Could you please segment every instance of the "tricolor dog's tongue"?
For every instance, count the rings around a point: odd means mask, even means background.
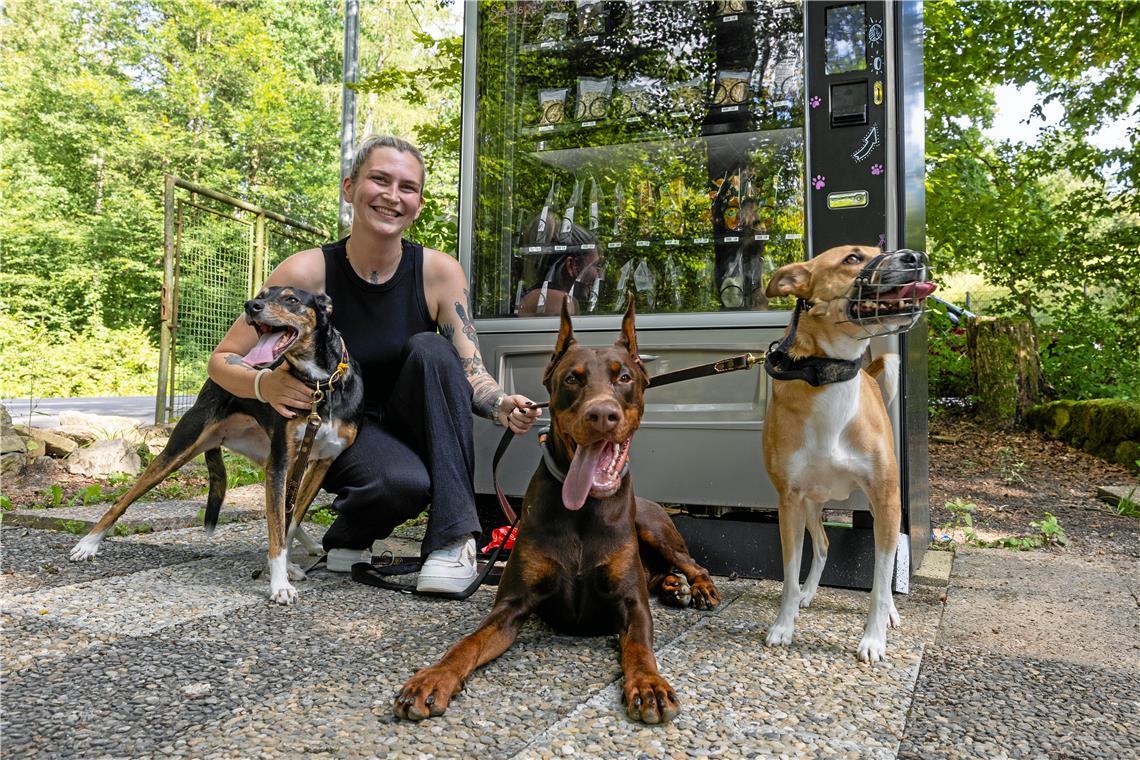
[[[566,508],[572,510],[578,510],[583,506],[593,485],[594,478],[599,460],[607,442],[600,441],[589,446],[578,446],[565,477],[562,491],[563,503]]]
[[[275,344],[281,337],[281,332],[268,332],[261,335],[257,343],[244,357],[245,363],[251,366],[255,366],[272,363],[275,359],[273,349]]]

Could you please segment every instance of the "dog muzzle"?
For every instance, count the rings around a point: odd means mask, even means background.
[[[929,280],[930,272],[926,253],[907,249],[885,252],[874,257],[862,270],[853,283],[846,297],[848,302],[846,321],[862,328],[865,338],[905,332],[913,327],[925,311],[925,299],[935,291],[937,286]]]

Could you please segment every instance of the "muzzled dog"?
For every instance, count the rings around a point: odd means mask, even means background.
[[[868,372],[860,369],[868,338],[909,328],[920,315],[924,299],[934,291],[924,254],[906,250],[884,255],[873,247],[847,246],[834,248],[806,262],[787,265],[774,272],[765,293],[770,297],[793,295],[800,301],[785,339],[770,353],[766,369],[774,380],[765,422],[763,437],[765,467],[779,495],[779,521],[785,582],[778,617],[767,634],[767,645],[790,644],[798,611],[812,602],[826,561],[828,541],[821,521],[824,501],[847,498],[857,486],[867,494],[873,516],[875,551],[871,610],[856,654],[861,661],[876,662],[885,656],[887,626],[898,627],[900,620],[892,598],[891,585],[900,519],[900,485],[890,420],[876,378],[882,374],[892,396],[897,377],[897,354],[875,359]],[[798,583],[805,526],[812,538],[813,560],[804,587]]]
[[[518,537],[502,577],[493,608],[474,633],[455,644],[436,665],[420,670],[406,683],[393,704],[397,717],[417,720],[442,714],[472,671],[503,653],[512,644],[523,621],[534,612],[557,629],[582,636],[618,632],[625,680],[623,697],[629,717],[649,723],[668,722],[680,709],[671,685],[659,674],[653,650],[653,629],[648,597],[655,592],[668,604],[712,608],[720,597],[707,571],[692,561],[683,540],[660,505],[634,496],[628,465],[631,438],[640,424],[647,377],[637,351],[632,300],[618,340],[611,348],[596,350],[577,345],[565,301],[555,351],[543,381],[550,394],[551,428],[544,444],[544,456],[527,489]]]
[[[324,394],[316,409],[322,421],[315,434],[306,471],[301,479],[290,526],[286,526],[285,500],[287,477],[302,441],[307,422],[305,414],[286,420],[267,404],[233,395],[207,379],[194,404],[177,423],[165,448],[152,460],[132,488],[119,498],[89,533],[71,550],[72,561],[94,557],[104,536],[131,504],[197,455],[203,452],[210,478],[205,520],[207,534],[215,528],[228,483],[220,447],[225,446],[264,467],[271,599],[284,606],[296,601],[296,591],[289,581],[306,577],[298,566],[288,562],[288,548],[331,463],[356,437],[363,388],[356,363],[348,355],[341,336],[330,323],[332,308],[330,297],[289,287],[270,287],[245,304],[246,321],[258,330],[259,341],[243,360],[254,367],[271,367],[287,360],[295,377]]]

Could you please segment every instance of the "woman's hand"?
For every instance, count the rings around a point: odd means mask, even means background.
[[[500,424],[511,429],[516,434],[525,434],[541,415],[541,409],[535,408],[532,400],[520,394],[504,396],[499,408]]]
[[[312,389],[292,375],[288,362],[282,361],[275,369],[262,375],[259,387],[263,399],[276,411],[288,420],[298,415],[293,409],[309,410],[311,403]]]

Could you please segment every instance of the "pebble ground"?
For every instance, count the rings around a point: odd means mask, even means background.
[[[723,601],[714,613],[654,606],[656,657],[682,702],[682,715],[665,727],[631,723],[621,707],[616,637],[582,638],[560,635],[532,619],[508,653],[476,672],[444,716],[417,724],[395,719],[390,704],[402,682],[475,627],[490,606],[494,591],[485,588],[463,603],[421,598],[371,588],[320,570],[298,585],[301,602],[287,609],[269,605],[264,565],[264,525],[223,524],[210,540],[193,528],[107,539],[94,562],[70,563],[66,557],[77,536],[28,528],[3,528],[1,584],[3,702],[0,741],[8,757],[378,757],[409,758],[822,757],[826,758],[1136,756],[1140,751],[1135,719],[1137,674],[1135,585],[1120,584],[1127,567],[1084,565],[1061,569],[1098,589],[1091,617],[1063,582],[1046,591],[1045,635],[1027,621],[1008,623],[1031,612],[1017,594],[1027,586],[1040,593],[1053,564],[1002,566],[1027,555],[985,552],[964,555],[948,587],[950,554],[931,552],[909,595],[895,597],[904,626],[888,635],[888,662],[869,667],[853,658],[869,602],[867,592],[825,588],[800,616],[793,646],[769,649],[762,642],[780,601],[778,582],[717,579]],[[394,538],[389,546],[401,554],[414,553],[414,542]],[[1104,642],[1104,656],[1091,656],[1093,640]]]

